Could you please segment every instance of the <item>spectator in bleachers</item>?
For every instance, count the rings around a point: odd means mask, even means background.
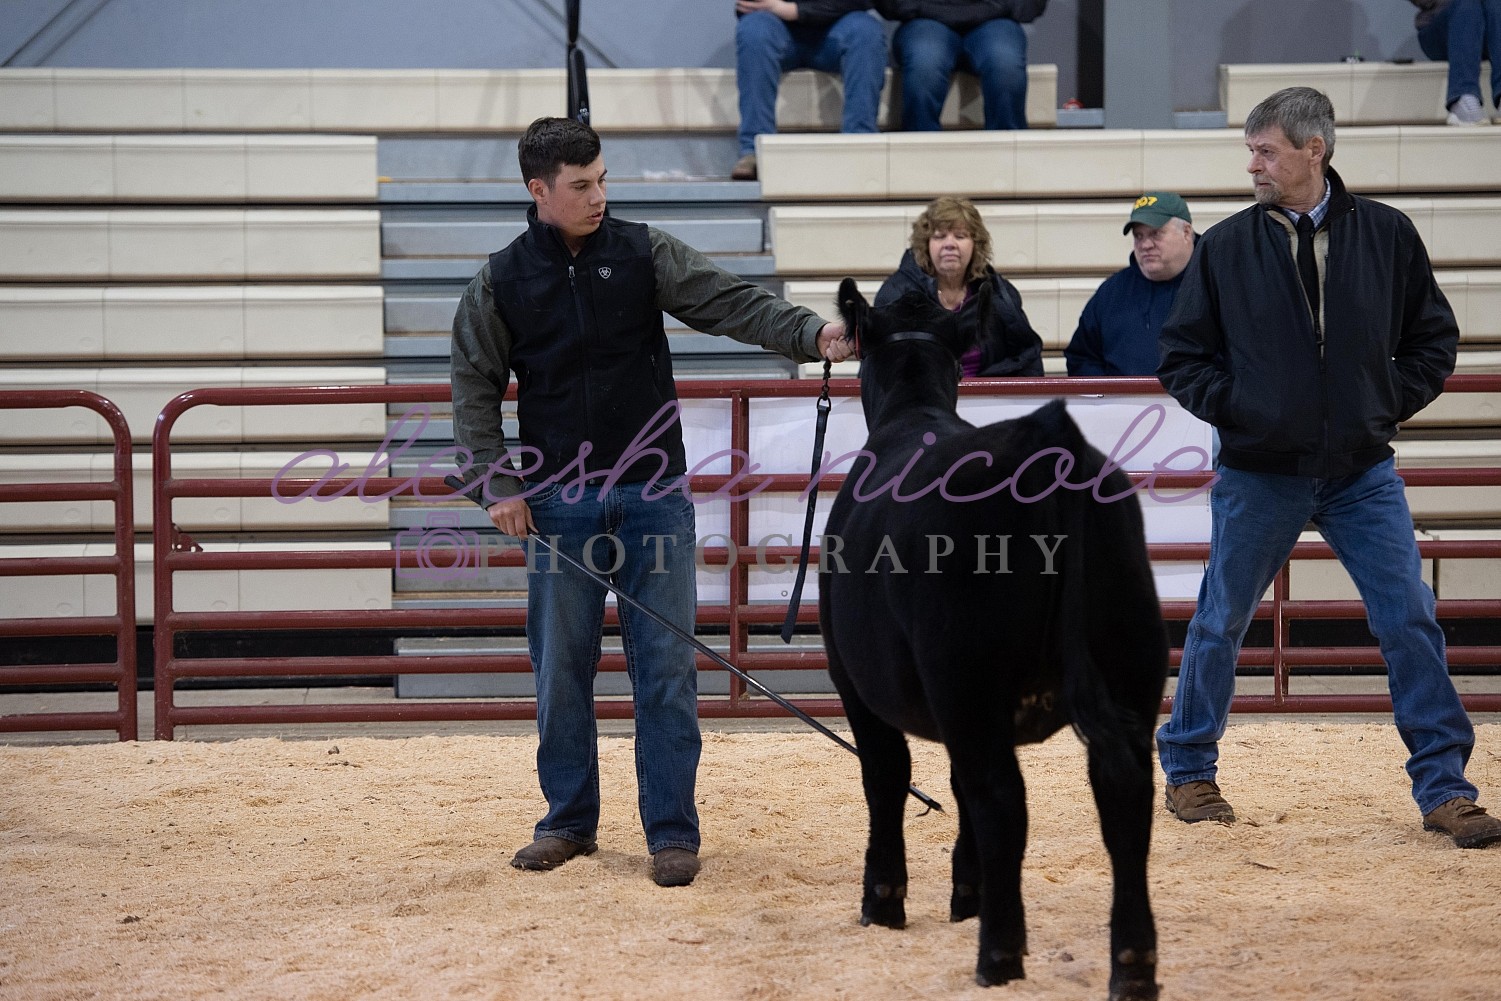
[[[892,42],[901,81],[902,130],[910,131],[940,131],[940,116],[955,70],[968,70],[979,78],[983,97],[984,127],[993,131],[1027,129],[1026,110],[1027,72],[1027,41],[1023,26],[1042,14],[1047,0],[877,0],[877,9],[887,18],[900,23]]]
[[[1042,344],[1024,312],[1019,291],[991,267],[992,240],[976,207],[969,200],[944,195],[929,204],[914,223],[909,248],[904,252],[898,270],[885,280],[874,299],[877,307],[885,306],[912,291],[920,292],[944,308],[958,313],[961,327],[972,340],[973,347],[961,358],[962,376],[1043,376]],[[992,307],[987,328],[978,330],[980,309],[975,295],[986,282],[993,286]]]
[[[1438,397],[1454,368],[1459,334],[1455,316],[1435,280],[1422,239],[1410,219],[1394,208],[1350,193],[1330,164],[1335,140],[1334,109],[1326,94],[1295,86],[1270,95],[1247,115],[1244,131],[1256,203],[1213,227],[1200,239],[1161,337],[1160,381],[1185,409],[1219,429],[1218,479],[1212,488],[1210,553],[1184,646],[1171,718],[1157,733],[1168,810],[1182,821],[1234,822],[1235,814],[1215,782],[1219,751],[1234,693],[1237,657],[1256,608],[1310,521],[1320,531],[1358,588],[1386,667],[1395,724],[1409,755],[1406,767],[1424,828],[1446,834],[1461,849],[1501,842],[1501,821],[1476,803],[1477,789],[1464,776],[1476,735],[1449,675],[1444,632],[1436,620],[1434,593],[1424,581],[1409,508],[1390,444],[1400,424]]]
[[[1155,376],[1158,363],[1158,340],[1161,328],[1170,311],[1196,241],[1190,210],[1181,196],[1170,192],[1147,192],[1135,201],[1124,231],[1133,237],[1134,251],[1127,266],[1105,280],[1086,304],[1064,356],[1069,376]]]
[[[1491,89],[1493,101],[1500,100],[1501,88],[1501,0],[1410,0],[1419,10],[1415,18],[1419,44],[1429,59],[1449,62],[1446,98],[1447,124],[1454,126],[1479,126],[1487,123],[1479,82],[1482,59],[1491,60]]]
[[[534,532],[577,561],[603,569],[626,592],[690,635],[695,626],[695,518],[692,500],[674,485],[687,471],[664,310],[696,329],[766,347],[798,361],[842,360],[852,353],[843,328],[721,269],[668,233],[606,214],[605,164],[596,132],[571,118],[543,118],[532,123],[518,145],[521,171],[533,200],[524,233],[490,258],[462,295],[453,323],[451,367],[455,440],[474,457],[460,472],[498,531],[522,539]],[[512,863],[517,869],[548,870],[595,850],[600,803],[593,687],[605,610],[605,588],[552,555],[529,549],[526,632],[537,686],[538,778],[549,809]],[[700,836],[694,789],[700,752],[695,654],[692,647],[644,613],[622,606],[619,620],[632,683],[640,815],[656,884],[686,886],[699,872]],[[514,371],[521,448],[508,449],[502,423],[502,404]]]
[[[738,133],[739,157],[730,174],[736,180],[756,180],[755,137],[776,132],[776,105],[781,76],[792,69],[809,68],[841,75],[843,87],[842,133],[876,133],[878,110],[888,56],[884,25],[871,12],[870,0],[736,0],[736,73],[740,118]]]

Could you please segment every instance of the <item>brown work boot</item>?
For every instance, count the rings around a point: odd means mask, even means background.
[[[1167,809],[1179,819],[1187,823],[1194,823],[1206,820],[1213,820],[1228,824],[1234,823],[1236,819],[1232,807],[1223,797],[1217,784],[1211,781],[1192,781],[1178,785],[1166,785],[1165,798]]]
[[[740,157],[732,168],[731,175],[732,180],[755,181],[758,176],[757,163],[755,154],[751,153]]]
[[[696,853],[687,849],[675,847],[669,847],[660,850],[652,855],[652,879],[658,886],[666,887],[685,886],[691,884],[700,870],[700,863]]]
[[[597,842],[580,843],[553,836],[547,836],[535,840],[516,853],[511,862],[512,867],[525,870],[546,871],[554,869],[570,859],[580,855],[589,855],[597,852]]]
[[[1424,829],[1441,833],[1451,837],[1459,848],[1479,848],[1501,840],[1501,819],[1488,815],[1485,809],[1466,797],[1457,797],[1446,802],[1424,816]]]

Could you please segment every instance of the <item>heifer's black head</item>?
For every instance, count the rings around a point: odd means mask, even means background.
[[[977,295],[977,322],[973,327],[961,322],[959,316],[918,291],[909,292],[895,302],[879,308],[869,306],[852,277],[841,281],[838,296],[838,309],[847,329],[855,340],[859,355],[863,358],[884,345],[912,340],[929,342],[946,348],[957,361],[971,347],[977,331],[986,330],[991,304],[991,286],[984,283]]]
[[[978,332],[987,329],[991,307],[992,286],[984,282],[977,295],[974,323],[915,290],[880,308],[869,305],[851,277],[841,281],[837,306],[861,361],[862,395],[869,423],[874,423],[875,411],[886,411],[886,402],[898,407],[944,402],[951,410],[956,405],[960,358],[970,349]]]

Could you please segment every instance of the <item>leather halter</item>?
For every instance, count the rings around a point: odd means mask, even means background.
[[[950,347],[941,337],[928,331],[909,330],[895,332],[887,336],[876,348],[881,348],[901,342],[928,342],[941,347],[948,353]],[[866,352],[857,329],[855,339],[855,357],[862,361],[866,358]],[[957,356],[954,360],[956,371],[962,378],[962,363]]]
[[[927,341],[947,348],[945,342],[937,335],[927,331],[911,330],[892,333],[876,347],[882,347],[887,345],[905,341]],[[855,357],[860,360],[864,359],[866,352],[863,340],[860,336],[857,328],[854,335],[855,349]]]

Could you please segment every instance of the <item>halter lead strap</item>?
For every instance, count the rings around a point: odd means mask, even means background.
[[[791,643],[806,577],[816,505],[818,480],[829,413],[832,405],[829,392],[829,382],[831,374],[831,363],[825,359],[823,367],[823,380],[821,392],[817,402],[817,417],[811,469],[808,501],[798,567],[793,588],[781,633],[784,643]]]

